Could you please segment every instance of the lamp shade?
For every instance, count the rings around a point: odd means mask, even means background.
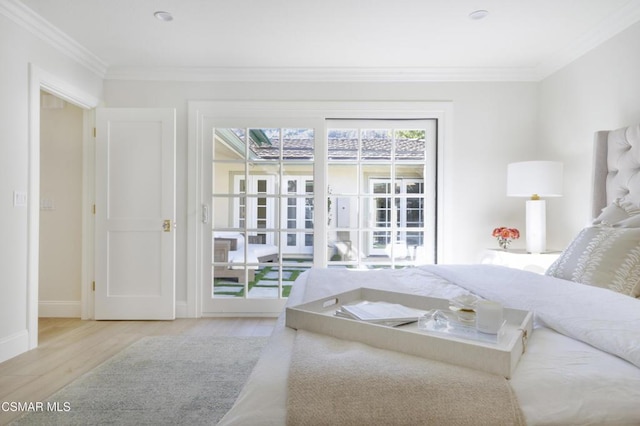
[[[507,196],[520,197],[557,197],[562,196],[563,178],[563,166],[561,162],[549,161],[527,161],[508,164],[507,175]]]

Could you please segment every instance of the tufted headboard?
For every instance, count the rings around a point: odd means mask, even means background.
[[[640,124],[610,131],[599,131],[595,133],[594,146],[593,188],[592,197],[592,218],[596,218],[606,206],[618,198],[623,198],[627,201],[631,201],[636,205],[640,205]]]

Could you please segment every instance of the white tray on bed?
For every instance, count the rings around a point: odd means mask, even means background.
[[[419,330],[417,323],[394,327],[364,322],[335,316],[335,311],[343,305],[363,301],[396,303],[420,310],[438,309],[449,310],[449,300],[366,288],[360,288],[296,306],[286,308],[286,326],[332,336],[340,339],[356,341],[378,348],[397,351],[488,372],[510,378],[516,367],[520,357],[526,348],[526,341],[532,332],[532,312],[505,308],[504,313],[505,324],[502,331],[503,334],[497,343],[490,343],[465,339],[433,332]]]

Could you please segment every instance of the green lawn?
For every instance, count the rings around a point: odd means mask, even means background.
[[[278,266],[264,266],[256,270],[254,280],[250,281],[248,285],[249,292],[254,288],[273,289],[277,289],[278,285]],[[214,293],[216,296],[233,297],[245,297],[245,292],[244,285],[228,278],[214,278]],[[298,276],[308,268],[304,267],[295,268],[289,267],[284,267],[282,273],[282,296],[286,298],[289,296],[293,282],[298,278]]]

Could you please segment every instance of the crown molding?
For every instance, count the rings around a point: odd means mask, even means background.
[[[204,82],[475,82],[497,82],[501,81],[534,82],[544,79],[634,24],[640,21],[640,1],[632,0],[574,43],[559,51],[534,67],[434,67],[412,68],[320,67],[301,68],[217,67],[111,67],[83,46],[34,12],[18,0],[0,0],[0,13],[85,67],[101,78],[112,80],[187,81]]]
[[[538,76],[538,80],[544,79],[577,59],[623,31],[632,25],[640,21],[640,2],[636,0],[629,2],[610,16],[604,20],[596,27],[570,45],[554,54],[539,64],[536,69]]]
[[[199,68],[193,67],[171,68],[144,68],[110,68],[105,76],[106,80],[138,80],[171,81],[222,82],[439,82],[506,81],[537,81],[537,74],[535,68],[437,68],[352,68],[330,67],[295,68],[231,68],[223,67]]]
[[[21,2],[17,0],[0,0],[0,13],[37,37],[48,43],[56,49],[82,65],[103,79],[107,70],[107,65],[100,59],[83,46],[73,39],[45,20]]]

